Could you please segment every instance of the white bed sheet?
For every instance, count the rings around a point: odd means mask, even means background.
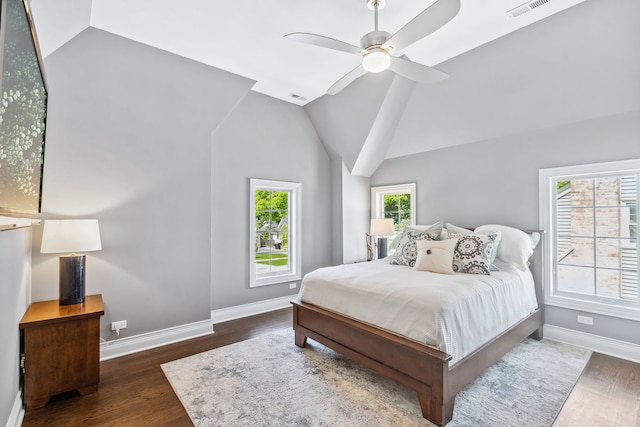
[[[498,264],[500,271],[492,272],[490,276],[466,274],[448,275],[414,270],[410,267],[394,265],[383,259],[375,261],[322,268],[309,273],[304,277],[299,295],[301,301],[313,304],[406,337],[452,355],[451,366],[534,311],[537,307],[533,277],[529,271],[522,271],[505,264]]]

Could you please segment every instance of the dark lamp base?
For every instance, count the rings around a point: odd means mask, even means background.
[[[385,237],[378,237],[378,259],[386,258],[387,254],[387,238]]]
[[[59,259],[59,305],[67,305],[78,304],[84,302],[85,298],[85,255],[71,255],[69,256],[61,256]]]

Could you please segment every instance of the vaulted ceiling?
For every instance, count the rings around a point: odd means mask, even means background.
[[[636,0],[549,0],[545,1],[499,0],[487,2],[463,0],[460,12],[448,25],[402,51],[414,61],[433,66],[449,74],[450,78],[434,85],[416,84],[387,72],[363,76],[337,95],[324,95],[329,86],[359,63],[357,56],[293,42],[282,37],[291,32],[312,32],[358,45],[361,35],[373,30],[373,14],[366,6],[366,0],[289,0],[271,1],[237,0],[222,2],[197,0],[31,0],[42,51],[45,57],[88,27],[94,27],[255,80],[252,90],[298,105],[304,105],[325,145],[338,154],[355,174],[369,176],[383,159],[551,127],[640,109],[640,3]],[[380,28],[393,33],[434,2],[430,0],[388,0],[380,13]],[[515,18],[512,12],[529,9]]]
[[[237,0],[223,2],[203,0],[55,0],[32,0],[45,57],[87,27],[91,26],[146,44],[255,80],[254,90],[290,102],[303,105],[325,94],[330,85],[360,62],[359,56],[297,43],[282,37],[293,32],[311,32],[359,46],[362,35],[374,30],[374,14],[367,6],[367,0],[289,0],[271,1]],[[432,66],[584,1],[579,0],[497,0],[486,2],[462,0],[460,10],[453,20],[434,33],[410,46],[402,52],[416,62]],[[436,0],[381,0],[383,5],[379,13],[379,28],[393,34],[421,12],[433,4]]]

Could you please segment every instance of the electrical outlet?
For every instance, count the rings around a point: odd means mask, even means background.
[[[577,318],[577,322],[583,324],[589,325],[593,325],[593,318],[591,317],[584,316],[578,315]]]
[[[297,285],[296,283],[290,283],[289,286],[290,289],[296,289]]]
[[[121,320],[123,321],[112,322],[111,327],[112,325],[112,330],[118,330],[127,328],[127,321],[125,320]]]

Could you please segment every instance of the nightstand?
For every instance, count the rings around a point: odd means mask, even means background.
[[[27,410],[45,406],[51,396],[76,389],[82,396],[97,391],[99,380],[100,330],[100,316],[104,314],[102,295],[89,295],[83,303],[71,305],[60,305],[58,300],[36,302],[30,305],[19,324],[21,332],[22,363],[24,376],[24,399]]]

